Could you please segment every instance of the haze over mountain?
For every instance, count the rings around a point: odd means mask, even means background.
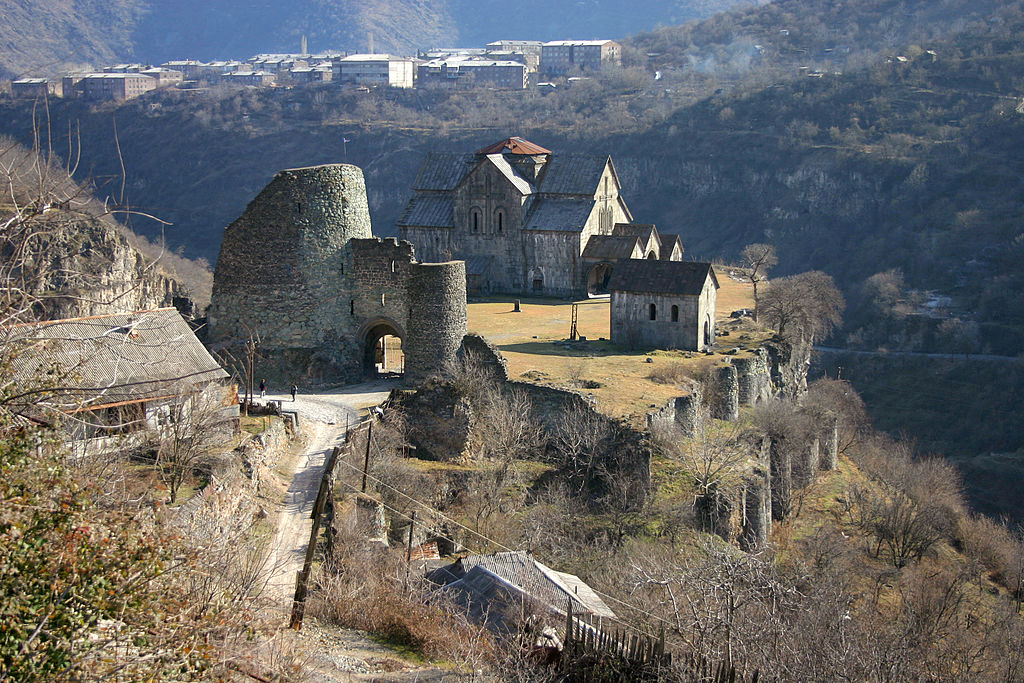
[[[5,0],[0,35],[0,77],[56,74],[70,67],[126,61],[159,62],[178,58],[243,58],[262,52],[298,52],[304,34],[311,50],[367,51],[372,37],[374,51],[412,54],[418,49],[441,46],[479,46],[497,39],[613,38],[710,15],[738,4],[738,0],[584,0],[552,3],[534,0],[512,3],[495,0],[362,0],[353,3],[340,0],[261,0],[249,3],[221,0]]]

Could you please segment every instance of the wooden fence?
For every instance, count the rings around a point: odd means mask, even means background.
[[[572,613],[571,602],[567,614],[565,637],[559,667],[563,680],[569,683],[603,683],[635,681],[664,681],[714,683],[758,683],[761,677],[758,670],[746,675],[727,662],[715,662],[695,653],[680,656],[666,651],[664,627],[657,638],[644,634],[605,629],[585,622]]]

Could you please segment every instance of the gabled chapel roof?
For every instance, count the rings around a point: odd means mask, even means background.
[[[587,242],[582,254],[583,259],[598,259],[615,261],[621,259],[630,259],[636,254],[643,254],[643,248],[640,242],[640,237],[635,236],[593,235]]]
[[[608,286],[608,291],[653,293],[651,294],[670,294],[696,296],[700,294],[708,277],[712,279],[714,286],[718,288],[717,278],[710,263],[702,262],[672,261],[630,259],[620,261],[615,264]]]

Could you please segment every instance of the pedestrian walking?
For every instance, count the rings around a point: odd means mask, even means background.
[[[259,387],[261,399],[265,398],[266,392],[266,380],[265,378],[261,380]]]
[[[290,390],[291,395],[293,403],[296,399],[297,389],[298,389],[296,384],[292,382],[290,389]]]

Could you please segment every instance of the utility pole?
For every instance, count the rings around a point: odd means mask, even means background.
[[[367,487],[368,470],[370,455],[370,446],[372,438],[372,427],[373,423],[372,421],[368,423],[367,434],[367,440],[364,460],[364,464],[362,480],[361,492],[365,494]]]

